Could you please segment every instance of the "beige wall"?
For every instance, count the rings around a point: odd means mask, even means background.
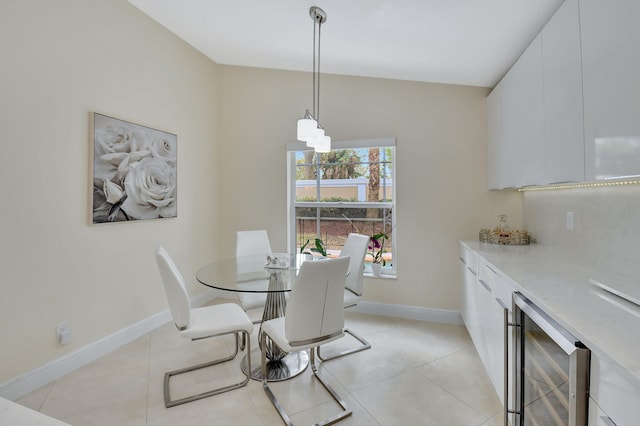
[[[370,301],[445,309],[458,309],[459,292],[457,252],[459,239],[476,239],[480,227],[494,227],[499,213],[509,214],[511,227],[521,226],[521,195],[513,192],[487,192],[485,106],[487,89],[367,78],[327,75],[322,78],[321,121],[330,136],[337,140],[372,138],[392,136],[397,138],[397,227],[394,232],[398,245],[398,280],[367,279],[365,298]],[[220,245],[233,247],[235,229],[267,228],[274,251],[286,250],[286,177],[285,144],[295,141],[295,122],[311,104],[311,74],[241,67],[221,66],[219,76],[221,101],[220,118],[220,177],[236,185],[220,187],[221,211]]]
[[[158,243],[165,245],[181,268],[192,294],[203,291],[193,278],[198,266],[234,251],[236,229],[267,228],[274,251],[286,250],[286,175],[285,144],[295,140],[295,122],[310,105],[311,78],[305,73],[215,65],[122,0],[59,0],[55,2],[24,0],[4,3],[0,15],[0,128],[2,132],[0,227],[0,321],[5,327],[1,349],[0,384],[167,309],[151,252]],[[398,280],[366,280],[366,298],[372,301],[457,310],[458,304],[457,239],[476,238],[479,227],[493,226],[498,212],[521,218],[520,194],[486,192],[486,149],[485,104],[486,89],[327,75],[322,82],[322,122],[335,140],[397,136],[397,202]],[[103,225],[89,225],[89,111],[99,112],[178,134],[178,218]],[[58,346],[55,341],[55,324],[69,320],[73,339],[68,346]]]
[[[160,243],[167,247],[184,273],[193,294],[203,289],[193,278],[196,268],[215,256],[215,225],[219,208],[215,187],[216,82],[217,66],[122,0],[45,0],[39,1],[5,1],[0,8],[0,113],[1,148],[0,187],[0,323],[4,328],[0,350],[0,384],[162,311],[167,307],[153,257],[153,248]],[[178,134],[178,217],[174,219],[100,225],[89,225],[89,111],[99,112]],[[72,336],[69,346],[57,346],[55,339],[55,324],[69,320]]]

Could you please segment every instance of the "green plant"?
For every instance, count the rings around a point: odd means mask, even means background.
[[[325,257],[327,256],[327,254],[325,246],[323,242],[320,238],[315,238],[315,247],[308,249],[312,252],[316,252]],[[301,254],[312,254],[308,251],[305,251],[306,248],[310,241],[308,238],[307,240],[303,246],[301,246],[300,251]]]

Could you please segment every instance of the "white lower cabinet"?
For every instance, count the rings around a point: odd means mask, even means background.
[[[591,426],[618,426],[597,404],[592,398],[589,398],[589,404],[588,425]]]
[[[475,254],[471,251],[461,246],[459,259],[461,263],[462,287],[462,308],[461,313],[463,320],[471,334],[472,334],[471,330],[476,328],[477,320],[477,311],[475,297],[475,286],[477,271],[477,262]]]
[[[505,308],[511,306],[511,290],[508,281],[501,276],[481,258],[477,257],[472,251],[462,247],[460,260],[466,259],[467,265],[462,261],[463,273],[463,295],[461,315],[476,349],[500,399],[504,403],[504,346],[505,326],[504,322]],[[509,299],[506,303],[502,299]]]
[[[505,344],[505,309],[507,323],[511,323],[512,294],[517,285],[476,252],[460,243],[460,255],[463,286],[462,317],[476,349],[500,399],[505,404],[504,398]],[[640,403],[640,384],[616,363],[609,358],[592,351],[590,360],[589,411],[588,426],[640,426],[640,421],[637,417],[637,408]],[[509,353],[506,361],[510,379],[512,379],[513,364],[512,353]],[[509,398],[514,394],[511,381],[507,384]],[[509,329],[507,343],[510,352],[513,346]],[[513,401],[508,401],[508,408],[513,408]]]
[[[637,414],[637,407],[640,402],[640,387],[636,381],[632,380],[626,372],[615,363],[607,358],[596,353],[592,352],[591,357],[590,382],[590,403],[592,399],[597,405],[598,411],[593,415],[591,409],[596,410],[596,407],[590,407],[589,426],[599,425],[614,426],[635,426],[640,424]]]

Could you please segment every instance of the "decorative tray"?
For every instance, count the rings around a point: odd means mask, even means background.
[[[479,233],[479,241],[493,244],[510,245],[526,245],[530,244],[531,239],[527,231],[523,230],[512,230],[506,223],[507,215],[498,215],[499,225],[493,229],[481,229]]]

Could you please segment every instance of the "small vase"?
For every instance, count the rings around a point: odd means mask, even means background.
[[[380,276],[382,268],[382,264],[380,263],[372,263],[371,265],[371,269],[374,276]]]

